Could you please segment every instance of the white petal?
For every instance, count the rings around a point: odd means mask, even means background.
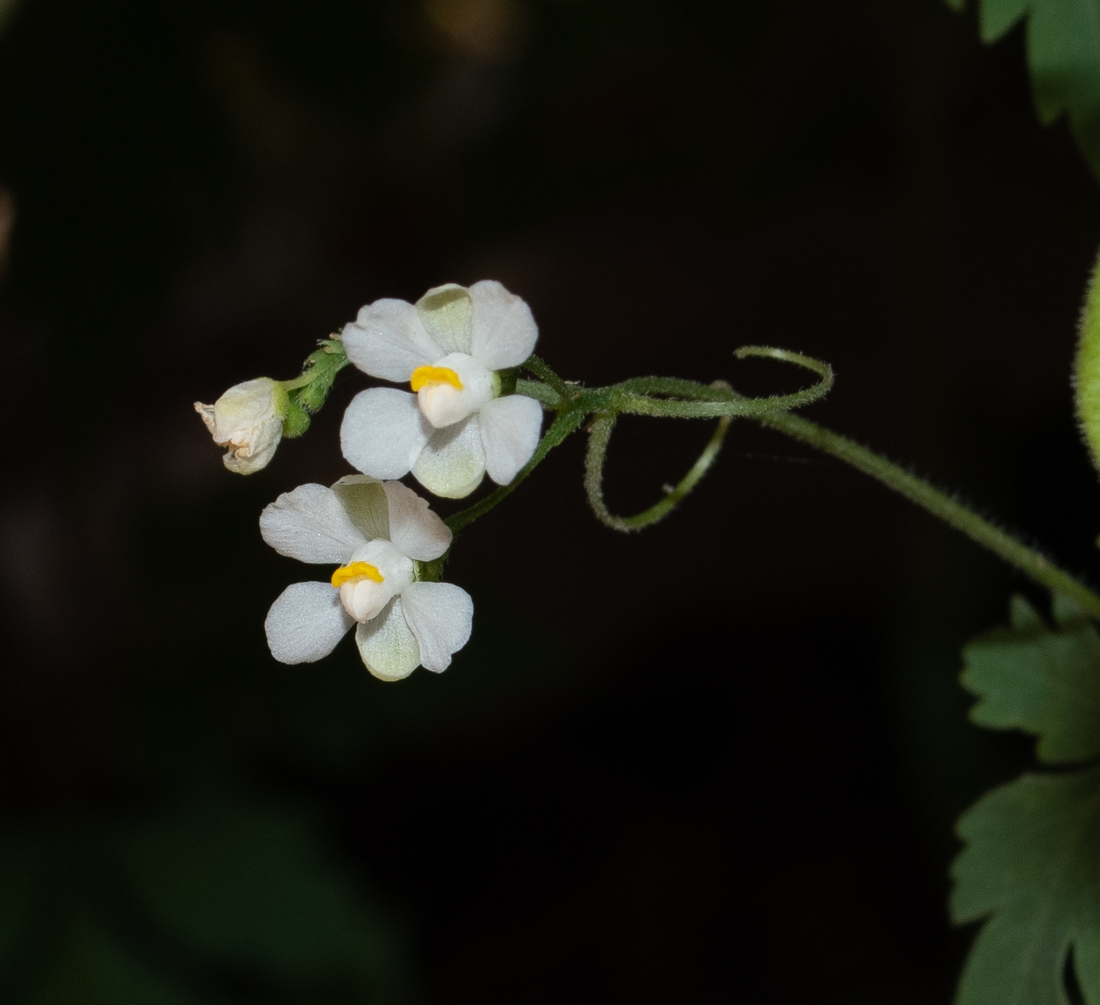
[[[377,617],[370,621],[359,624],[356,633],[356,641],[364,663],[372,674],[382,680],[397,680],[407,676],[421,664],[417,640],[407,624],[402,609],[401,598],[396,598]]]
[[[497,370],[520,365],[531,355],[537,340],[538,329],[530,308],[523,299],[509,292],[496,280],[483,280],[472,285],[469,289],[473,310],[470,354],[490,369]]]
[[[411,374],[418,366],[427,365],[442,354],[425,330],[415,306],[404,301],[393,299],[382,299],[360,309],[356,322],[344,327],[342,338],[348,358],[360,369],[373,376],[398,382],[408,382]]]
[[[350,475],[340,478],[331,488],[356,527],[367,541],[379,538],[389,539],[389,504],[381,482],[366,475]]]
[[[389,539],[406,555],[418,561],[430,561],[441,556],[450,545],[452,533],[440,517],[429,508],[428,502],[402,483],[395,481],[387,481],[383,485],[389,504]]]
[[[251,438],[237,446],[233,446],[223,457],[223,463],[228,470],[240,474],[251,474],[266,467],[274,455],[282,437],[283,431],[283,418],[271,417],[252,430]]]
[[[469,293],[465,288],[452,283],[429,290],[415,305],[422,325],[432,339],[448,353],[459,352],[470,355],[471,339],[472,305]]]
[[[470,494],[481,482],[485,469],[485,457],[477,414],[444,429],[436,430],[413,467],[413,475],[432,493],[445,498],[462,498]]]
[[[321,564],[342,564],[364,540],[362,533],[357,529],[333,490],[317,484],[306,484],[280,496],[263,510],[259,521],[263,540],[281,554],[305,562]]]
[[[407,474],[428,442],[433,428],[421,414],[415,395],[392,388],[371,388],[356,395],[346,410],[341,428],[341,446],[344,457],[355,467],[369,476],[381,479],[399,478]]]
[[[281,662],[291,664],[316,661],[329,654],[353,623],[353,619],[346,613],[337,592],[328,583],[304,582],[291,585],[278,597],[270,609],[265,622],[265,630],[269,647],[274,658]]]
[[[256,428],[271,417],[286,418],[288,403],[287,393],[277,381],[261,377],[238,384],[226,391],[212,407],[195,403],[197,409],[219,445],[233,444],[238,445],[251,439]]]
[[[481,409],[478,416],[481,427],[481,436],[485,452],[487,472],[494,481],[502,485],[510,483],[517,473],[530,459],[540,439],[542,416],[542,407],[535,399],[521,395],[508,395],[491,401]]]
[[[406,588],[401,597],[405,618],[419,645],[420,662],[428,671],[441,672],[449,666],[452,654],[463,647],[470,638],[472,628],[473,606],[472,598],[463,589],[451,583],[417,582]]]

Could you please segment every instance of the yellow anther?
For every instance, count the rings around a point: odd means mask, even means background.
[[[331,583],[334,588],[339,588],[345,583],[364,578],[380,583],[384,581],[384,577],[375,566],[365,562],[360,561],[338,568],[331,577]]]
[[[432,384],[449,384],[459,391],[463,390],[463,385],[457,373],[452,369],[447,367],[427,366],[420,366],[413,371],[410,380],[412,392],[417,392],[423,388]]]

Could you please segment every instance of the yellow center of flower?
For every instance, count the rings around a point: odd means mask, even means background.
[[[463,390],[463,385],[457,373],[452,368],[433,366],[420,366],[415,369],[411,375],[410,381],[412,391],[417,392],[423,388],[432,385],[449,384],[459,391]]]
[[[365,578],[369,579],[377,583],[382,583],[385,579],[376,567],[366,562],[358,561],[339,568],[334,572],[331,578],[331,583],[334,588],[338,588],[346,583]]]

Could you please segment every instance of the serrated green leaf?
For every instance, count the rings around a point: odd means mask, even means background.
[[[1071,947],[1079,985],[1088,1005],[1100,1004],[1100,768],[1069,775],[1027,775],[986,795],[960,819],[957,831],[967,846],[954,863],[952,874],[956,884],[951,901],[952,916],[960,924],[992,915],[977,938],[965,967],[955,1005],[1070,1005],[1063,984],[1063,973]]]
[[[164,933],[180,941],[190,952],[218,967],[245,968],[276,984],[305,990],[338,986],[373,993],[372,1001],[390,1000],[386,994],[399,984],[401,961],[394,936],[356,887],[354,877],[345,874],[327,858],[307,817],[284,808],[244,806],[225,797],[208,797],[119,841],[122,865],[145,908]]]
[[[67,948],[52,972],[30,997],[30,1005],[178,1005],[201,1005],[206,1002],[168,984],[162,976],[135,957],[86,912],[80,911],[73,919]]]
[[[1010,623],[1013,629],[1020,632],[1031,630],[1040,630],[1045,631],[1047,627],[1043,619],[1024,597],[1020,595],[1013,595],[1010,599]]]
[[[982,39],[987,43],[996,41],[1010,30],[1026,14],[1030,0],[982,0],[980,15],[980,30]]]
[[[1100,116],[1100,0],[1032,0],[1028,32],[1028,56],[1032,74],[1035,97],[1041,120],[1045,123],[1052,122],[1065,111],[1069,112],[1074,133],[1090,155],[1096,156],[1097,148],[1085,142],[1086,138],[1096,141],[1097,120]]]
[[[1100,0],[982,0],[980,18],[981,37],[987,42],[997,41],[1026,15],[1027,19],[1027,56],[1037,111],[1043,124],[1051,124],[1064,113],[1068,115],[1071,130],[1096,175],[1100,176]]]
[[[970,712],[973,722],[995,729],[1020,729],[1038,737],[1037,755],[1042,762],[1055,763],[1079,761],[1100,755],[1100,635],[1075,604],[1062,598],[1055,598],[1056,628],[1049,628],[1027,602],[1017,596],[1012,603],[1012,629],[995,631],[965,646],[962,685],[980,698]]]

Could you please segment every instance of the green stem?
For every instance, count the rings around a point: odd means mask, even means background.
[[[1029,547],[943,492],[895,464],[842,436],[802,418],[788,413],[772,413],[755,416],[756,421],[824,451],[878,480],[972,539],[1051,590],[1072,598],[1092,616],[1100,618],[1100,597],[1074,577],[1054,564],[1039,552]]]
[[[543,436],[530,460],[507,485],[501,486],[477,503],[446,519],[445,522],[454,535],[478,518],[491,510],[523,482],[553,448],[561,444],[584,420],[586,414],[578,409],[561,413]]]
[[[532,355],[521,365],[526,369],[551,387],[562,398],[567,400],[573,396],[575,389],[570,387],[556,372],[537,356]]]
[[[516,383],[515,393],[531,397],[540,402],[546,409],[557,410],[561,405],[561,396],[548,385],[539,381],[533,381],[519,378]]]
[[[583,422],[587,415],[594,414],[586,462],[585,483],[589,498],[600,520],[617,530],[635,530],[661,519],[694,487],[714,461],[731,418],[744,415],[834,456],[874,478],[963,533],[1050,590],[1071,598],[1090,614],[1100,619],[1100,596],[1044,556],[940,490],[888,460],[842,436],[787,411],[821,397],[832,384],[833,375],[828,365],[801,355],[767,347],[750,346],[737,351],[737,357],[764,356],[814,369],[820,379],[817,385],[791,395],[750,400],[722,385],[705,386],[694,382],[663,378],[639,378],[606,388],[590,389],[568,384],[537,357],[531,357],[523,366],[543,383],[523,381],[525,391],[559,413],[530,460],[511,483],[445,521],[455,533],[491,509],[516,488],[546,456]],[[602,495],[602,474],[608,443],[618,415],[624,413],[686,418],[721,417],[719,428],[694,466],[666,498],[634,517],[617,517],[608,511]]]
[[[480,502],[446,519],[454,535],[497,505],[520,484],[546,455],[580,425],[588,415],[595,415],[587,452],[585,484],[589,499],[599,519],[611,528],[629,532],[662,520],[695,486],[714,462],[732,417],[753,416],[807,404],[826,394],[834,381],[830,365],[794,352],[762,346],[745,346],[734,352],[737,357],[759,356],[796,364],[817,374],[819,383],[796,393],[755,399],[734,394],[724,382],[708,386],[690,381],[650,377],[631,380],[610,387],[590,389],[563,381],[544,361],[533,355],[522,365],[539,380],[517,380],[516,391],[537,399],[548,409],[557,411],[559,416],[543,438],[531,460],[509,485],[500,487]],[[602,471],[608,443],[617,416],[624,413],[666,417],[720,419],[717,430],[692,468],[664,499],[633,517],[618,517],[608,511],[602,495]]]

